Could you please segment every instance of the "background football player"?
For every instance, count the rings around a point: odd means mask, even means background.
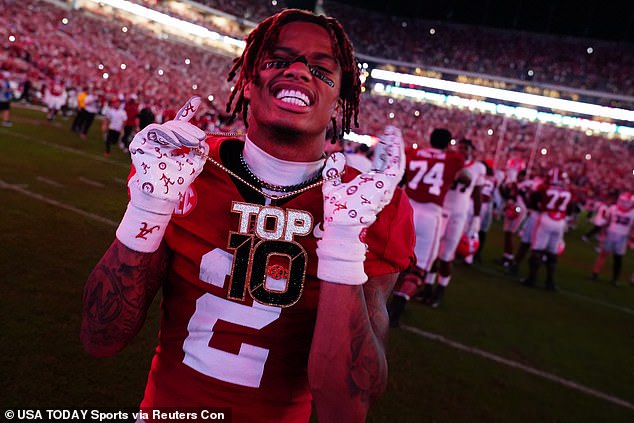
[[[634,227],[634,199],[632,193],[628,192],[622,192],[618,197],[616,203],[610,206],[607,211],[607,222],[603,239],[600,247],[600,251],[595,260],[592,270],[592,279],[596,281],[609,253],[613,255],[613,263],[611,283],[617,286],[622,267],[622,260],[627,250],[628,242],[632,234]]]
[[[557,167],[548,170],[547,180],[537,188],[537,204],[538,214],[531,242],[531,254],[529,260],[529,276],[521,280],[522,284],[530,287],[535,285],[537,275],[540,265],[544,260],[546,269],[546,289],[553,291],[557,290],[554,279],[554,275],[558,258],[563,244],[566,227],[566,218],[569,213],[572,200],[572,194],[570,190],[567,174]]]
[[[436,261],[438,276],[438,280],[435,284],[432,276],[425,279],[425,291],[422,298],[426,303],[435,308],[439,306],[451,279],[453,261],[455,260],[456,250],[460,241],[465,233],[469,236],[476,236],[480,230],[480,222],[481,200],[480,191],[486,175],[486,166],[480,161],[476,160],[474,155],[475,147],[470,139],[461,139],[456,146],[458,151],[465,159],[464,172],[468,172],[470,180],[468,183],[455,181],[445,197],[443,204],[444,231],[441,238],[438,257]],[[430,294],[429,289],[434,285],[434,291]]]
[[[456,181],[466,185],[471,181],[469,173],[464,170],[464,157],[457,152],[446,150],[451,140],[451,132],[443,128],[437,128],[432,131],[430,138],[430,147],[417,149],[409,149],[406,154],[405,188],[413,209],[416,238],[415,250],[417,263],[399,276],[389,307],[390,326],[397,327],[406,304],[417,292],[422,284],[429,294],[433,281],[426,283],[426,277],[437,257],[443,227],[442,214],[442,205],[447,192]]]

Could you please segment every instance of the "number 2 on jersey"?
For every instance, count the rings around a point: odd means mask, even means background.
[[[216,324],[221,320],[238,325],[259,330],[278,319],[282,308],[253,302],[251,306],[241,304],[207,293],[197,299],[196,308],[188,323],[188,335],[183,344],[184,357],[183,363],[202,374],[231,383],[251,387],[259,387],[268,355],[268,349],[244,343],[241,344],[238,354],[229,352],[210,346]],[[226,276],[231,273],[232,255],[220,249],[216,249],[204,255],[201,261],[200,279],[210,284],[220,287],[224,285]]]

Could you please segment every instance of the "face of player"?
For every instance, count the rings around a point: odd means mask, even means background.
[[[248,134],[250,139],[270,153],[276,155],[266,146],[274,141],[279,150],[280,144],[293,143],[296,151],[298,141],[303,146],[316,146],[305,150],[305,155],[314,155],[317,148],[323,152],[326,129],[332,117],[336,117],[341,79],[341,69],[334,56],[329,35],[326,29],[316,24],[304,22],[292,22],[282,27],[276,44],[257,66],[258,78],[245,86],[245,97],[250,100],[249,108],[250,112]],[[306,157],[305,160],[314,160],[314,157]]]

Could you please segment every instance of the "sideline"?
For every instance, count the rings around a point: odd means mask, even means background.
[[[471,347],[449,339],[443,336],[422,330],[418,328],[406,325],[400,325],[401,328],[419,336],[447,345],[456,349],[470,353],[490,360],[494,362],[518,369],[530,374],[541,377],[564,386],[604,400],[629,409],[634,410],[634,404],[625,400],[619,398],[585,386],[578,383],[555,375],[499,356],[474,347]]]

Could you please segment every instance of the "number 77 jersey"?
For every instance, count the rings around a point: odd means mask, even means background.
[[[406,183],[405,188],[407,194],[411,200],[421,203],[434,203],[442,207],[445,196],[448,191],[451,187],[456,175],[464,166],[464,158],[460,154],[456,152],[431,148],[425,148],[423,149],[411,149],[406,152]]]

